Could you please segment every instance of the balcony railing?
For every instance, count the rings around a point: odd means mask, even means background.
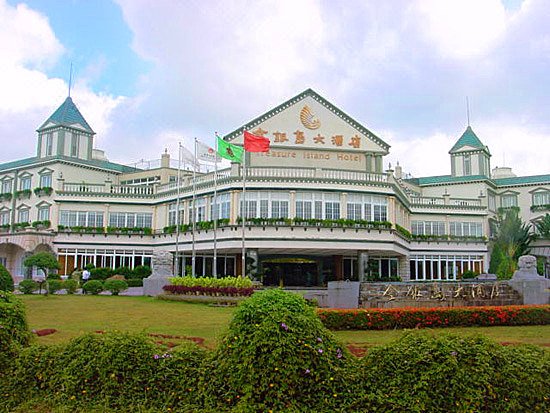
[[[483,209],[485,208],[482,204],[480,199],[449,198],[447,202],[444,197],[413,197],[409,200],[412,207],[422,207],[445,208],[445,207],[455,209]]]

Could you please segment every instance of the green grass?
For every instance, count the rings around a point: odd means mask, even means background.
[[[115,330],[165,334],[169,335],[204,338],[207,346],[213,348],[231,320],[235,308],[225,307],[213,307],[202,304],[196,304],[181,302],[163,301],[147,297],[73,295],[75,296],[59,295],[42,296],[36,295],[20,296],[26,305],[29,327],[36,330],[50,328],[59,330],[54,334],[37,338],[37,342],[44,344],[62,343],[84,333],[100,330]],[[467,334],[482,334],[499,342],[513,344],[528,343],[550,348],[550,326],[540,326],[492,327],[480,327],[433,329],[434,332],[450,332],[462,335]],[[403,330],[385,330],[383,331],[339,331],[335,333],[343,342],[365,348],[385,344],[403,335]]]

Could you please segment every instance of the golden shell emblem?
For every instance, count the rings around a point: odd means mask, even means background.
[[[313,130],[317,129],[321,126],[321,122],[320,121],[312,112],[310,108],[307,105],[303,107],[303,108],[300,112],[300,119],[303,125],[307,128]]]

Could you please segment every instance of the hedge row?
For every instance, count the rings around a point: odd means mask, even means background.
[[[239,306],[227,331],[216,350],[202,350],[193,345],[183,345],[170,349],[155,344],[149,336],[113,332],[81,336],[62,346],[31,346],[21,351],[18,343],[7,366],[0,370],[0,411],[27,411],[213,412],[296,412],[444,413],[489,412],[510,413],[547,411],[550,394],[550,353],[543,349],[531,346],[505,347],[485,338],[433,334],[423,331],[408,332],[396,342],[373,349],[362,359],[354,358],[334,335],[324,327],[311,306],[300,296],[278,290],[257,292]]]
[[[370,309],[322,309],[318,310],[318,315],[326,327],[332,330],[374,330],[416,328],[487,326],[545,325],[550,323],[550,305],[541,305],[539,306],[511,306],[489,307],[454,307],[420,308]]]
[[[173,277],[169,280],[171,285],[179,286],[192,287],[225,287],[248,288],[254,287],[251,279],[247,277],[240,277],[242,276],[234,277],[230,276],[217,278],[211,277],[199,277],[185,276],[183,277]]]
[[[190,287],[179,285],[167,285],[163,287],[163,290],[171,294],[182,295],[197,295],[220,296],[250,296],[254,292],[253,288],[224,287],[206,287],[196,286]]]

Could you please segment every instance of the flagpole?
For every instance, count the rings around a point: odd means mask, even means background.
[[[246,278],[246,259],[245,236],[245,223],[247,215],[248,210],[248,206],[246,202],[246,150],[243,151],[243,158],[242,167],[243,179],[242,206],[241,211],[243,216],[242,217],[242,258],[241,262],[242,268],[242,276]],[[243,150],[244,148],[244,140],[243,142]]]
[[[175,247],[176,252],[175,267],[175,276],[179,276],[179,244],[180,222],[180,197],[181,175],[181,157],[182,159],[181,150],[181,142],[179,142],[178,147],[179,148],[178,153],[178,164],[177,185],[177,189],[176,212],[176,243]]]
[[[196,263],[195,240],[196,218],[196,176],[197,154],[197,137],[194,140],[194,154],[193,177],[193,185],[192,206],[191,210],[192,218],[192,277],[196,276]]]
[[[218,170],[217,165],[218,155],[218,136],[215,132],[216,137],[215,156],[215,160],[214,183],[214,218],[213,216],[214,222],[214,244],[213,267],[213,274],[214,278],[217,278],[217,222],[219,218],[219,213],[218,209],[219,207],[217,199],[217,176]]]

